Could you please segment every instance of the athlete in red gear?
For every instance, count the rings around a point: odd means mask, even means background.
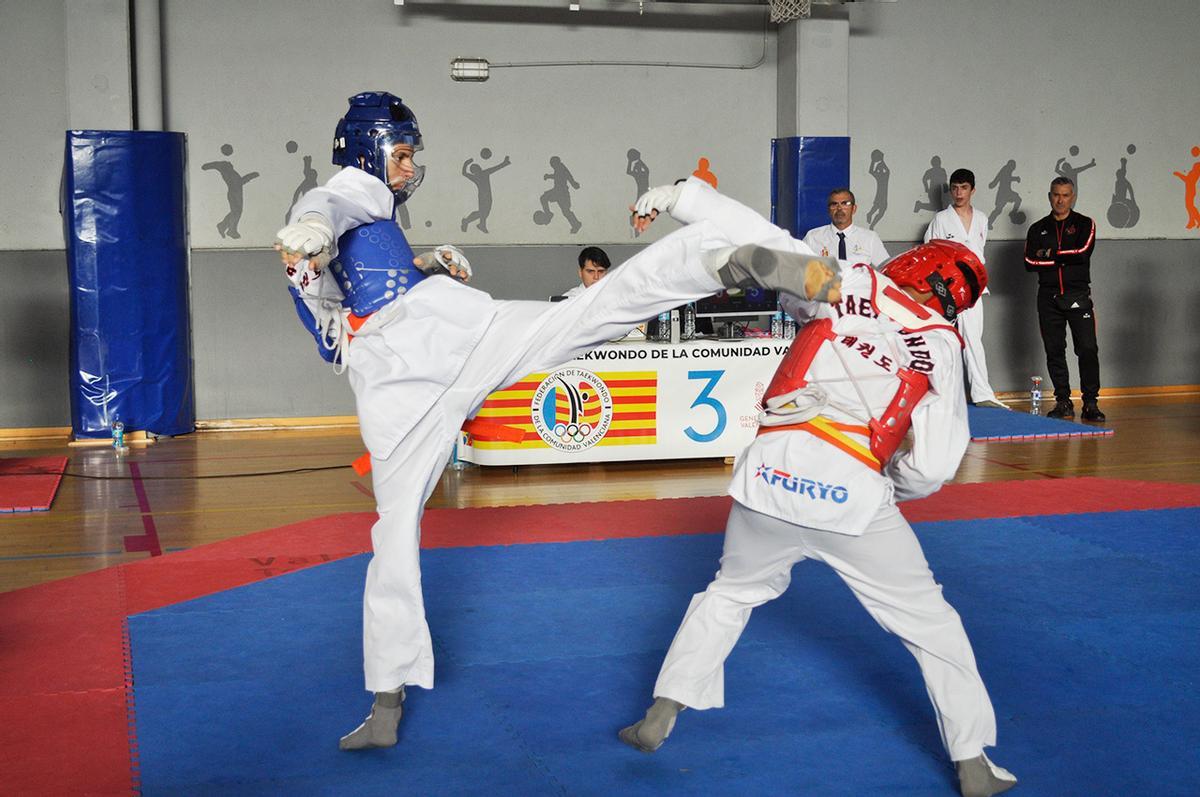
[[[895,502],[930,495],[955,474],[969,438],[962,374],[961,340],[949,321],[976,301],[988,282],[985,269],[965,246],[940,240],[891,259],[878,274],[868,265],[856,265],[843,275],[840,300],[829,304],[784,300],[786,310],[804,325],[765,396],[759,436],[739,459],[729,491],[735,500],[728,521],[719,572],[704,592],[694,595],[661,669],[646,718],[620,731],[621,740],[646,753],[657,749],[671,732],[678,710],[722,707],[724,701],[723,666],[754,608],[784,593],[794,564],[810,557],[830,565],[882,627],[901,638],[921,668],[947,752],[956,765],[962,795],[984,797],[1012,788],[1017,779],[988,760],[983,749],[995,743],[995,716],[959,616],[945,600],[913,532]],[[695,180],[689,180],[670,207],[679,222],[711,221],[735,244],[757,243],[803,255],[808,248],[752,212]],[[912,446],[897,454],[899,442],[911,427]]]

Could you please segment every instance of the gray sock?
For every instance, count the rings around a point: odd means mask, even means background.
[[[657,750],[664,742],[671,732],[675,724],[677,714],[686,707],[682,704],[668,698],[658,697],[648,710],[645,717],[633,725],[623,729],[618,733],[621,741],[643,752],[649,753]]]
[[[1008,790],[1017,784],[1017,779],[1008,771],[992,763],[986,755],[982,754],[975,758],[955,762],[961,797],[988,797]]]
[[[340,739],[339,744],[340,750],[355,750],[395,746],[397,742],[397,729],[403,713],[402,704],[405,697],[404,689],[402,686],[397,692],[376,692],[371,712],[367,719],[353,731]]]
[[[761,287],[785,292],[802,299],[824,302],[840,298],[840,267],[836,258],[802,254],[771,249],[754,244],[748,244],[732,250],[727,249],[712,253],[714,262],[710,263],[718,279],[727,287]]]

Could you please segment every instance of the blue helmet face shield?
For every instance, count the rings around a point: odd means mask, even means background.
[[[377,138],[375,158],[376,163],[381,164],[380,168],[372,173],[384,181],[392,191],[398,204],[402,204],[412,195],[422,182],[425,175],[425,166],[415,163],[415,156],[424,148],[419,142],[415,144],[403,137],[393,137],[382,135]],[[394,184],[388,177],[389,161],[393,160],[393,155],[396,145],[409,144],[413,149],[413,176],[399,184]]]
[[[398,187],[391,186],[388,179],[388,162],[396,144],[412,145],[414,152],[422,150],[422,140],[416,117],[400,98],[386,92],[364,92],[350,98],[348,111],[338,123],[334,141],[332,162],[337,165],[359,168],[375,176],[389,186],[396,197],[397,203],[403,203],[416,190],[424,176],[424,167],[416,167],[416,174]]]

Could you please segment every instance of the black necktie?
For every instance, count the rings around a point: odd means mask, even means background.
[[[847,256],[845,235],[842,231],[837,233],[839,239],[838,250],[838,260],[846,260]]]

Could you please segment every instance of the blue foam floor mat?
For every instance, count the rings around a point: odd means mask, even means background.
[[[621,745],[614,734],[644,711],[659,664],[692,593],[702,589],[718,565],[720,535],[434,550],[422,552],[428,613],[438,659],[436,690],[411,689],[399,747],[356,754],[340,753],[335,742],[365,716],[370,698],[361,689],[360,597],[367,557],[342,560],[129,618],[143,794],[812,795],[956,795],[917,667],[900,643],[879,629],[827,567],[802,562],[786,595],[757,611],[727,666],[726,709],[682,714],[675,733],[658,754],[643,755]],[[998,713],[999,743],[994,758],[1019,776],[1021,795],[1193,795],[1200,745],[1200,600],[1200,508],[921,524],[917,528],[932,566],[965,622]]]
[[[1022,439],[1044,437],[1068,437],[1112,435],[1114,431],[1104,426],[1072,422],[1014,410],[968,405],[968,416],[971,440],[986,440]]]

